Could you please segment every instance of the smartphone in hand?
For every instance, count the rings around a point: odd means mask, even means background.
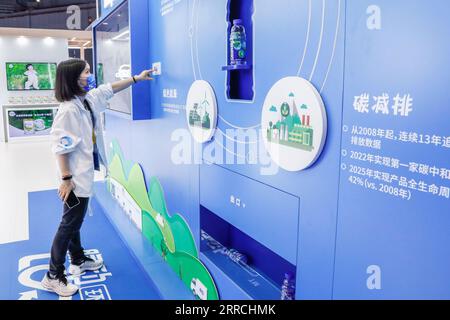
[[[68,200],[67,198],[66,202],[65,202],[69,209],[71,209],[75,207],[80,204],[80,202],[78,198],[75,194],[73,190],[72,190],[69,195]]]

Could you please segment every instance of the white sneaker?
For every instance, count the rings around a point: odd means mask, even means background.
[[[86,271],[94,271],[98,270],[103,267],[104,264],[102,260],[94,260],[89,258],[85,258],[84,262],[80,265],[78,265],[70,264],[68,272],[73,275],[80,275],[84,273]]]
[[[79,290],[78,286],[75,285],[71,283],[69,283],[64,275],[60,277],[53,279],[48,276],[48,273],[46,273],[45,276],[41,282],[41,284],[46,290],[57,293],[59,296],[64,297],[68,297],[72,296]]]

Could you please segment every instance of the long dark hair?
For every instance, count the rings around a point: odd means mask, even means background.
[[[70,101],[77,96],[85,94],[85,91],[79,86],[78,81],[81,74],[86,67],[86,61],[79,59],[70,59],[60,63],[57,68],[55,86],[55,97],[59,102]]]

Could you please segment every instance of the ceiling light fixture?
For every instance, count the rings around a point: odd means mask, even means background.
[[[24,36],[20,36],[17,38],[17,42],[21,45],[25,45],[28,44],[29,40]]]
[[[49,45],[53,45],[55,41],[52,37],[46,37],[45,39],[44,37],[44,42],[45,44],[51,46]]]

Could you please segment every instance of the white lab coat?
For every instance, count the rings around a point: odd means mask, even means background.
[[[86,110],[81,100],[77,97],[68,102],[61,103],[53,123],[51,132],[52,146],[52,152],[57,155],[64,154],[69,154],[69,164],[71,173],[73,177],[72,181],[75,185],[74,193],[79,197],[91,197],[93,194],[94,170],[93,155],[92,122],[90,112]],[[85,97],[91,106],[95,119],[95,131],[100,160],[106,165],[106,157],[100,115],[107,108],[107,101],[113,97],[113,90],[111,84],[100,85],[97,89],[90,90]],[[60,169],[58,175],[60,179]]]

